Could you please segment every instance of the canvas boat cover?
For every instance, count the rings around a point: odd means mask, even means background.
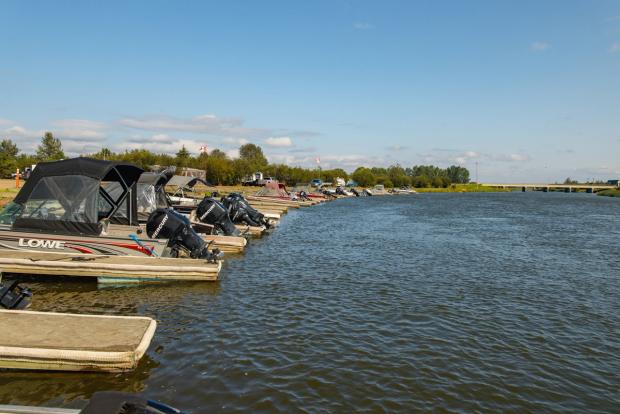
[[[147,317],[96,315],[85,315],[7,310],[0,310],[0,329],[3,333],[0,337],[0,367],[5,368],[22,369],[119,372],[134,369],[147,350],[156,329],[156,321]]]
[[[289,198],[289,195],[285,188],[283,184],[278,183],[276,180],[272,182],[267,182],[263,188],[256,192],[255,196],[270,197]]]
[[[168,181],[166,185],[172,187],[183,188],[187,187],[191,188],[195,186],[196,184],[201,183],[206,186],[211,187],[213,186],[206,181],[200,178],[196,177],[183,176],[175,175]]]
[[[66,160],[38,164],[31,176],[15,198],[12,208],[13,229],[40,232],[47,232],[69,234],[98,235],[100,231],[100,219],[108,218],[120,224],[137,224],[137,217],[134,186],[143,170],[133,165],[121,162],[97,160],[88,158],[75,158]]]

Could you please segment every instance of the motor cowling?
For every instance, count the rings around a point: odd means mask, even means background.
[[[263,214],[251,207],[242,195],[238,193],[232,193],[227,196],[222,198],[222,203],[227,209],[230,219],[235,223],[243,223],[252,226],[260,227],[261,226],[270,227],[269,221],[265,218]]]
[[[213,198],[206,197],[198,204],[196,211],[196,215],[199,221],[214,226],[217,232],[229,236],[241,236],[240,231],[235,226],[228,215],[228,211],[224,205]]]
[[[204,259],[214,263],[222,256],[217,248],[212,252],[208,250],[208,246],[205,242],[196,232],[191,226],[189,219],[174,210],[159,208],[151,213],[146,224],[147,233],[150,238],[157,239],[169,239],[168,245],[173,252],[173,256],[178,257],[180,252],[184,249],[192,259]]]
[[[355,188],[351,188],[350,191],[357,197],[361,196],[360,195],[360,194]]]
[[[21,310],[29,307],[32,299],[32,292],[29,288],[19,285],[17,281],[12,281],[5,285],[0,284],[0,308]]]

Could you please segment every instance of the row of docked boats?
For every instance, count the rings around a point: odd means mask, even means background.
[[[151,173],[126,163],[81,158],[39,164],[13,201],[0,212],[0,267],[5,273],[60,274],[68,276],[97,276],[101,282],[115,281],[172,279],[191,280],[217,280],[223,253],[239,253],[246,247],[248,237],[260,235],[273,229],[282,215],[290,208],[314,204],[302,201],[286,200],[258,196],[247,199],[240,194],[229,194],[219,199],[212,197],[189,197],[187,192],[198,180],[194,178],[173,176],[171,172]],[[174,190],[171,196],[166,190],[172,179]]]

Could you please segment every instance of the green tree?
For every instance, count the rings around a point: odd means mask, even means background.
[[[40,144],[37,149],[36,156],[39,161],[51,161],[63,159],[66,157],[62,149],[62,145],[61,141],[53,136],[52,132],[45,132]]]
[[[179,168],[183,168],[188,166],[189,160],[191,156],[191,155],[185,146],[184,144],[176,154],[176,164]]]
[[[268,161],[264,155],[262,149],[258,146],[254,144],[249,143],[241,146],[239,149],[240,158],[247,161],[252,171],[256,171],[264,169],[268,166]]]
[[[93,158],[99,159],[102,160],[110,160],[114,159],[115,154],[109,149],[104,147],[99,152],[89,155]]]
[[[217,149],[213,149],[209,155],[211,157],[217,158],[226,159],[228,158],[225,152],[221,150],[216,148]]]
[[[371,170],[365,167],[360,167],[355,170],[351,176],[351,178],[355,181],[361,186],[366,187],[373,186],[376,182],[376,178],[374,174],[373,174]]]
[[[469,182],[470,178],[469,172],[465,167],[452,165],[446,169],[446,175],[450,182],[453,183],[465,184]]]
[[[0,177],[11,177],[11,174],[15,172],[18,167],[17,157],[19,150],[16,144],[9,139],[5,139],[0,142]]]

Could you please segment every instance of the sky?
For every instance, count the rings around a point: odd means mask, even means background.
[[[337,1],[56,1],[0,0],[0,139],[11,138],[25,152],[34,152],[44,131],[53,131],[69,155],[93,153],[104,147],[117,151],[138,148],[175,154],[184,144],[195,155],[203,145],[222,149],[234,158],[240,145],[249,142],[260,145],[270,161],[315,168],[319,156],[322,168],[340,167],[350,171],[359,166],[461,165],[470,169],[474,180],[477,165],[480,182],[556,182],[569,177],[582,180],[620,177],[620,1]]]

